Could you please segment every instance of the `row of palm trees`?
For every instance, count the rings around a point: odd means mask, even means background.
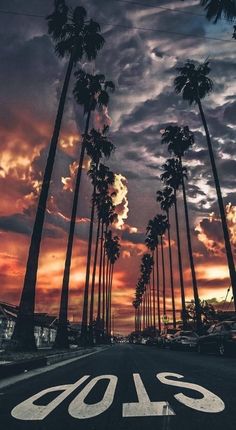
[[[84,294],[81,338],[84,344],[88,341],[87,331],[94,316],[94,296],[90,301],[90,313],[89,310],[89,292],[93,229],[96,205],[98,220],[98,229],[101,233],[96,242],[91,291],[94,293],[99,237],[101,242],[101,250],[99,276],[99,291],[98,310],[101,306],[101,290],[107,289],[107,301],[103,300],[103,306],[107,305],[107,321],[109,319],[112,278],[114,264],[119,255],[118,237],[113,238],[111,232],[107,230],[111,224],[111,217],[115,221],[114,207],[109,189],[109,185],[114,182],[114,175],[107,167],[100,163],[102,157],[109,157],[114,147],[107,137],[107,129],[100,131],[90,130],[91,116],[94,111],[108,106],[109,100],[109,92],[113,92],[115,88],[111,81],[107,81],[104,75],[100,74],[92,75],[78,68],[80,61],[91,61],[95,59],[105,43],[99,24],[92,19],[88,19],[86,10],[82,7],[68,8],[64,0],[55,0],[55,8],[52,14],[47,17],[48,25],[48,31],[55,45],[55,53],[61,58],[68,58],[68,64],[60,99],[43,179],[32,234],[18,314],[11,342],[10,348],[17,350],[32,350],[36,349],[34,334],[35,295],[40,248],[47,202],[58,142],[67,95],[73,70],[75,83],[73,91],[75,100],[84,110],[84,132],[82,139],[80,156],[75,185],[66,254],[61,294],[59,317],[59,323],[56,341],[56,347],[68,347],[67,325],[70,272],[74,237],[82,171],[86,151],[91,160],[91,167],[89,172],[93,185],[93,190],[88,249],[86,276]],[[100,275],[106,264],[109,268],[108,272],[110,276],[105,282],[105,276]],[[105,248],[106,236],[109,232],[110,236],[110,247]],[[101,316],[99,311],[97,316],[100,321]],[[103,313],[102,317],[105,322],[105,314]]]
[[[152,271],[154,274],[153,268],[154,262],[153,257],[147,253],[142,256],[140,270],[140,276],[138,282],[137,281],[135,300],[134,298],[133,304],[135,311],[135,332],[143,330],[147,327],[155,326],[155,311],[153,307],[155,304],[155,299],[153,300],[154,289],[155,288],[151,289],[151,284],[150,280]]]
[[[186,167],[182,166],[177,158],[169,158],[162,167],[163,171],[161,178],[164,184],[163,190],[157,190],[157,199],[164,214],[157,213],[153,219],[149,220],[146,232],[146,236],[145,243],[151,254],[154,263],[153,267],[152,286],[153,291],[151,311],[155,314],[155,301],[157,304],[157,313],[158,329],[161,330],[161,325],[162,319],[166,317],[168,312],[166,304],[167,288],[167,266],[169,269],[169,278],[170,282],[172,319],[173,327],[176,328],[176,289],[174,285],[173,260],[171,241],[170,211],[172,207],[174,208],[175,226],[177,245],[177,249],[179,276],[181,299],[181,312],[183,323],[183,327],[187,329],[187,316],[183,270],[179,222],[178,203],[177,197],[179,189],[182,188],[184,199],[186,230],[190,230],[189,223],[187,202],[184,181],[186,178]],[[194,295],[196,312],[196,330],[201,331],[201,312],[198,291],[195,297]],[[190,266],[193,265],[192,277],[193,281],[193,292],[195,286],[196,278],[193,260],[191,241],[191,237],[187,236],[188,241],[190,240],[189,248]],[[136,287],[136,296],[142,299],[139,282]],[[168,126],[163,134],[162,141],[166,140],[166,135],[172,126]],[[165,254],[164,250],[165,244],[168,248],[168,263],[165,259]],[[143,301],[134,301],[137,308]],[[162,295],[162,311],[160,304],[160,298]],[[178,133],[183,129],[176,127]],[[167,233],[167,241],[164,240]],[[154,323],[154,330],[157,328]],[[152,320],[155,321],[154,315]]]
[[[67,70],[61,94],[39,198],[28,256],[26,270],[17,319],[11,344],[12,349],[35,349],[34,326],[35,295],[40,248],[47,202],[65,104],[72,74],[74,69],[75,86],[73,92],[76,102],[84,108],[85,123],[75,187],[62,287],[57,342],[58,346],[67,346],[67,332],[66,328],[71,261],[82,170],[85,153],[95,136],[90,130],[91,116],[95,109],[106,107],[109,102],[109,92],[114,91],[114,84],[106,79],[103,74],[91,75],[78,68],[79,62],[83,60],[90,61],[95,59],[102,48],[105,41],[102,36],[99,24],[92,20],[87,18],[86,10],[82,7],[68,8],[64,0],[55,0],[55,11],[47,17],[49,33],[54,41],[56,54],[62,58],[68,58]],[[213,89],[212,81],[208,76],[210,72],[209,62],[197,65],[192,61],[187,61],[185,65],[178,68],[179,75],[175,80],[175,91],[182,94],[183,99],[198,106],[204,129],[211,162],[219,205],[228,264],[235,304],[236,302],[236,276],[234,263],[220,185],[213,152],[211,139],[202,105],[202,101]],[[109,224],[98,214],[98,224],[100,239],[100,257],[98,299],[98,321],[103,320],[102,327],[110,328],[110,293],[113,266],[105,249],[106,238],[109,231]],[[100,170],[99,164],[94,157],[91,162],[92,170],[91,174],[94,188],[92,203],[87,264],[83,306],[82,329],[82,339],[86,344],[88,336],[88,319],[91,323],[91,311],[94,307],[94,299],[90,300],[89,310],[89,296],[93,227],[94,223],[96,195],[98,190],[96,175]],[[185,211],[189,254],[196,308],[198,301],[198,294],[194,263],[192,257],[192,249],[188,216],[186,208]],[[183,154],[175,153],[176,159],[166,162],[170,169],[173,163],[181,170],[181,185],[185,202],[186,196],[184,181],[185,175],[182,161]],[[191,134],[188,128],[178,127],[178,138],[185,139],[191,139]],[[112,204],[112,196],[108,195],[97,212],[103,212],[106,205]],[[173,137],[173,130],[166,130],[168,140]],[[98,246],[95,246],[94,261],[98,256]],[[103,130],[100,137],[106,138],[106,131]],[[94,290],[92,274],[91,292]],[[184,295],[181,288],[182,303],[184,301]],[[179,268],[181,265],[181,260],[179,255]],[[173,196],[176,192],[174,187]]]
[[[163,190],[157,192],[157,200],[161,205],[161,209],[165,212],[165,216],[158,214],[148,223],[147,231],[146,244],[152,254],[152,258],[156,257],[156,273],[157,285],[155,288],[154,275],[154,265],[153,268],[153,291],[156,287],[157,306],[158,324],[159,330],[161,326],[160,311],[160,287],[159,283],[160,273],[158,261],[158,245],[161,245],[162,266],[163,308],[163,315],[166,315],[166,290],[165,265],[163,247],[163,237],[166,231],[168,238],[169,258],[170,280],[172,304],[173,322],[174,327],[176,326],[175,303],[175,294],[173,277],[172,256],[170,233],[169,210],[174,205],[178,259],[183,327],[187,327],[187,317],[183,271],[182,259],[180,243],[180,234],[178,217],[177,194],[178,190],[182,188],[188,251],[191,274],[196,317],[196,331],[201,332],[202,325],[201,316],[202,311],[199,298],[197,281],[193,253],[185,182],[187,178],[187,170],[183,163],[183,158],[185,154],[192,146],[194,142],[194,135],[190,130],[188,126],[168,125],[162,135],[162,143],[168,145],[168,151],[175,157],[167,159],[166,163],[162,166],[164,171],[160,177],[165,186]],[[183,99],[188,101],[190,105],[195,104],[198,106],[200,115],[204,129],[209,153],[218,201],[220,213],[226,253],[234,300],[234,305],[236,305],[236,275],[233,254],[231,246],[224,205],[213,151],[211,139],[202,105],[202,99],[213,90],[213,84],[211,80],[208,76],[210,72],[209,62],[197,65],[192,61],[188,60],[183,66],[176,68],[180,75],[175,78],[174,85],[177,93],[182,93]],[[134,303],[136,318],[146,312],[145,305],[143,305],[143,290],[138,282],[136,289],[136,297]],[[155,309],[155,295],[153,295],[153,306],[149,309]]]

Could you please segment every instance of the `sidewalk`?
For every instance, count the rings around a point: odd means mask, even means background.
[[[7,353],[0,353],[0,380],[36,369],[52,365],[53,364],[82,356],[92,352],[98,352],[104,349],[104,347],[100,346],[98,347],[92,347],[84,348],[80,347],[76,349],[70,350],[57,350],[59,351],[46,349],[44,350],[39,350],[33,353]]]

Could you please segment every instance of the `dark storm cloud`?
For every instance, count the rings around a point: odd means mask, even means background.
[[[222,95],[228,87],[225,77],[233,79],[235,64],[226,43],[209,42],[209,46],[202,40],[193,37],[208,35],[209,30],[223,38],[221,31],[215,26],[209,27],[209,23],[202,17],[191,18],[185,14],[166,12],[157,8],[148,8],[111,1],[99,0],[95,2],[82,1],[88,12],[100,22],[106,41],[102,54],[98,56],[95,66],[96,70],[103,72],[116,83],[116,93],[112,96],[109,111],[113,119],[111,133],[118,150],[109,164],[115,172],[124,174],[131,183],[129,194],[129,225],[135,224],[136,218],[135,213],[140,190],[145,189],[145,204],[151,211],[155,204],[155,193],[159,183],[160,168],[166,158],[170,156],[165,145],[161,145],[160,131],[168,124],[174,123],[187,124],[194,130],[196,143],[192,150],[186,154],[186,162],[189,167],[189,189],[191,219],[194,220],[194,211],[204,210],[204,204],[211,202],[214,208],[214,185],[204,136],[202,132],[200,117],[196,107],[191,107],[174,93],[173,84],[176,65],[193,56],[202,60],[212,51],[212,75],[215,80],[215,93]],[[1,62],[3,66],[0,73],[1,80],[5,82],[11,75],[11,84],[4,87],[1,96],[7,113],[2,121],[10,128],[12,123],[22,122],[17,117],[22,101],[33,112],[34,122],[37,118],[52,120],[55,116],[58,99],[66,63],[58,60],[54,53],[53,44],[46,34],[46,24],[44,20],[22,17],[18,18],[13,16],[11,30],[5,21],[3,23],[2,52]],[[222,186],[233,190],[235,183],[233,176],[234,163],[230,160],[221,160],[224,154],[232,155],[235,131],[231,126],[234,122],[235,100],[226,93],[225,98],[218,103],[213,96],[207,99],[203,103],[210,130],[215,135],[214,146],[218,167],[222,171],[221,178]],[[71,193],[62,191],[61,177],[68,177],[69,166],[76,158],[70,157],[62,151],[58,151],[51,191],[56,205],[65,216],[69,217],[72,198]],[[5,0],[1,8],[17,9],[44,15],[50,13],[53,7],[53,2],[26,2],[12,1],[10,6]],[[156,28],[171,31],[177,30],[194,35],[190,38],[170,35],[166,33],[145,32],[114,26],[118,25]],[[80,216],[89,217],[90,188],[85,176],[80,207]],[[67,103],[63,126],[76,128],[73,118],[75,114],[78,122],[81,114]],[[45,164],[46,151],[43,150],[33,164],[36,177],[40,176]],[[43,132],[41,137],[35,129],[34,144],[46,145],[50,130]],[[184,7],[189,11],[196,11],[197,7],[193,2],[187,2]],[[211,189],[211,193],[202,186],[202,177]],[[71,0],[68,4],[77,5],[77,1]],[[175,8],[177,2],[168,2]],[[139,187],[132,185],[139,180]],[[196,204],[191,200],[202,199]],[[25,122],[25,130],[31,124]],[[219,139],[224,139],[225,145]],[[212,46],[218,49],[211,50]]]
[[[28,236],[31,234],[31,226],[29,223],[29,219],[24,216],[26,215],[20,214],[15,214],[13,215],[0,217],[0,229],[3,231],[9,231],[17,233],[24,234]]]
[[[145,233],[131,233],[127,230],[122,233],[122,240],[131,242],[136,244],[140,243],[144,243],[145,237]]]
[[[224,111],[224,120],[230,124],[234,125],[235,127],[236,110],[236,101],[234,101],[230,104],[227,104],[227,105]],[[234,98],[235,100],[235,97]]]

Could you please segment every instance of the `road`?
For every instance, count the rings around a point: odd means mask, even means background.
[[[0,417],[1,429],[14,430],[141,430],[206,430],[236,430],[236,379],[235,358],[224,358],[213,356],[200,356],[193,352],[161,350],[154,347],[138,345],[121,344],[112,346],[106,350],[42,374],[1,389],[0,398]]]

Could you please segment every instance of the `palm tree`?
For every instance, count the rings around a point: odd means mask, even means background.
[[[107,305],[108,293],[107,276],[106,278],[107,272],[106,268],[108,264],[108,255],[106,252],[106,243],[108,236],[108,231],[109,225],[113,224],[117,219],[117,215],[115,212],[115,207],[113,203],[112,196],[113,198],[113,193],[112,193],[106,203],[105,208],[104,216],[103,220],[104,224],[104,235],[103,248],[102,271],[102,310],[103,332],[103,336],[105,340],[106,317]],[[109,244],[109,240],[108,238],[108,242]]]
[[[150,306],[148,293],[147,286],[149,285],[150,281],[150,276],[153,269],[153,263],[154,265],[153,259],[151,255],[147,253],[145,253],[142,258],[141,265],[141,278],[143,283],[145,287],[145,291],[146,295],[145,299],[146,305],[146,326],[147,328],[150,324]]]
[[[108,282],[107,289],[107,330],[108,338],[110,337],[111,333],[111,315],[112,293],[113,277],[114,273],[114,266],[116,262],[120,256],[120,238],[117,236],[112,237],[111,233],[110,236],[108,240],[108,249],[107,249],[110,267],[109,272]]]
[[[145,243],[150,252],[151,252],[153,260],[154,262],[154,253],[157,245],[156,241],[157,239],[157,235],[155,238],[155,232],[152,230],[150,230],[148,236],[146,236]],[[154,264],[153,266],[152,275],[152,279],[153,291],[152,289],[153,294],[152,298],[153,308],[153,321],[154,331],[156,328],[156,316],[155,297],[155,277]]]
[[[82,325],[82,332],[85,326],[87,332],[88,308],[88,301],[89,285],[90,275],[91,257],[92,247],[93,227],[94,223],[95,207],[97,186],[99,183],[99,164],[102,157],[104,156],[108,159],[114,149],[114,146],[111,141],[107,139],[106,133],[109,128],[105,127],[102,133],[93,129],[88,137],[86,144],[87,153],[91,159],[92,164],[88,173],[91,178],[93,186],[92,204],[91,211],[89,234],[87,259],[86,274],[85,286],[84,293],[83,310]],[[83,340],[85,344],[87,340],[86,334],[81,332],[81,335],[83,335]],[[114,175],[112,175],[112,180],[106,185],[113,185],[114,181]],[[94,299],[94,291],[91,291],[91,303]]]
[[[166,312],[166,288],[165,269],[164,254],[163,237],[167,228],[167,220],[165,216],[161,215],[157,215],[153,218],[154,219],[149,221],[147,229],[147,235],[151,236],[152,240],[154,240],[157,248],[157,254],[156,252],[157,262],[157,267],[158,265],[158,237],[160,236],[161,251],[162,259],[162,276],[163,298],[163,313],[165,316]],[[159,275],[158,278],[158,287],[157,296],[158,306],[158,310],[159,330],[160,328],[160,324],[161,320],[160,315],[160,306],[159,283]]]
[[[99,269],[98,292],[98,304],[96,322],[96,326],[97,342],[99,342],[103,331],[103,320],[105,309],[105,303],[103,299],[105,298],[104,289],[104,280],[103,278],[104,272],[103,268],[104,264],[104,255],[105,251],[104,246],[104,236],[109,225],[116,221],[117,217],[116,213],[114,211],[115,208],[112,200],[114,193],[110,194],[109,189],[109,185],[112,185],[114,182],[114,173],[110,171],[108,167],[101,165],[100,164],[99,173],[100,180],[97,183],[97,187],[98,191],[96,197],[96,201],[98,221],[98,228],[101,229],[100,246]],[[94,288],[95,276],[94,274],[92,284],[92,289]],[[97,232],[97,237],[96,246],[98,246],[99,239]],[[96,270],[94,260],[94,264],[93,275]],[[95,255],[98,251],[96,247]],[[90,314],[91,316],[92,309]]]
[[[176,327],[176,317],[175,304],[174,285],[173,274],[172,253],[171,245],[170,228],[170,218],[169,214],[170,208],[174,205],[175,199],[173,191],[174,190],[170,187],[165,187],[163,191],[158,191],[157,194],[157,200],[161,205],[161,209],[166,212],[167,221],[168,223],[167,227],[168,237],[169,261],[170,271],[171,292],[172,300],[172,305],[173,325],[175,329]]]
[[[139,327],[139,331],[140,331],[145,328],[145,321],[144,323],[145,317],[145,302],[144,297],[145,289],[144,280],[143,282],[142,276],[140,276],[136,285],[136,300],[137,304],[140,308],[140,314]]]
[[[92,236],[96,202],[97,196],[97,186],[99,190],[101,190],[101,183],[104,189],[104,172],[105,166],[101,164],[101,168],[99,171],[99,164],[102,157],[109,158],[115,147],[112,142],[108,139],[106,134],[109,128],[105,126],[102,133],[93,129],[89,135],[87,140],[86,147],[87,153],[91,159],[92,164],[88,173],[91,178],[93,185],[93,191],[90,224],[90,229],[88,251],[88,255],[86,273],[86,278],[84,298],[84,306],[86,301],[88,301],[87,293],[89,285],[92,241]],[[90,336],[90,342],[93,343],[93,314],[94,302],[95,280],[99,238],[100,230],[100,218],[98,224],[96,239],[94,261],[91,287],[90,308],[89,320]],[[105,187],[114,183],[114,176],[111,171],[106,179]]]
[[[162,175],[161,174],[161,179],[167,186],[171,187],[174,191],[174,203],[175,215],[176,231],[177,241],[178,257],[179,273],[181,294],[182,316],[184,330],[187,326],[187,318],[185,297],[185,293],[183,273],[182,259],[180,242],[179,221],[178,213],[177,196],[177,192],[181,185],[182,181],[182,175],[186,174],[185,168],[180,169],[180,162],[176,159],[167,159],[166,163],[162,167],[164,171]]]
[[[92,60],[96,58],[97,54],[103,46],[104,40],[100,33],[100,28],[98,24],[92,20],[86,20],[87,14],[85,9],[81,7],[77,7],[73,10],[69,10],[64,0],[55,0],[55,11],[47,17],[48,23],[48,31],[55,43],[55,52],[60,57],[69,57],[66,74],[61,94],[55,123],[50,145],[36,213],[28,256],[24,281],[19,308],[19,310],[10,347],[16,350],[32,350],[36,349],[34,334],[34,324],[35,292],[37,277],[38,264],[46,206],[49,189],[54,163],[64,109],[68,88],[73,67],[82,59]]]
[[[100,74],[92,75],[80,70],[74,73],[77,79],[75,85],[73,93],[78,104],[84,106],[84,114],[87,115],[86,119],[85,130],[82,142],[79,164],[76,179],[72,208],[67,246],[67,247],[62,286],[61,298],[59,316],[59,321],[55,345],[58,348],[68,348],[67,323],[68,304],[69,286],[70,272],[72,253],[77,210],[83,164],[86,147],[89,138],[88,136],[91,112],[95,110],[97,106],[100,108],[107,106],[109,102],[109,97],[108,90],[114,91],[114,84],[110,81],[105,81],[105,76]]]
[[[162,266],[162,274],[163,294],[163,314],[165,317],[166,313],[166,282],[165,269],[164,250],[163,236],[164,236],[166,231],[168,228],[168,222],[165,216],[161,215],[156,215],[156,220],[158,227],[161,243]]]
[[[155,218],[151,220],[150,219],[147,227],[146,236],[145,242],[147,247],[152,251],[155,249],[156,250],[155,254],[156,260],[156,284],[157,306],[158,328],[159,330],[161,330],[161,322],[160,301],[160,285],[159,278],[160,280],[159,271],[159,260],[158,255],[159,235],[159,231],[157,223]],[[153,277],[154,275],[154,265],[153,267]],[[152,255],[154,259],[154,251]],[[154,303],[155,303],[155,298],[153,299]]]
[[[165,130],[162,135],[162,143],[168,145],[168,151],[178,157],[179,163],[179,168],[181,176],[181,182],[183,193],[185,215],[188,249],[192,277],[193,289],[196,312],[197,320],[196,318],[197,328],[198,332],[200,332],[202,327],[201,318],[201,310],[198,292],[197,282],[195,269],[193,255],[191,238],[189,218],[185,186],[185,182],[186,174],[184,175],[181,173],[183,172],[182,159],[188,149],[193,145],[194,141],[194,137],[193,133],[189,130],[188,126],[183,127],[175,126],[168,126]]]
[[[96,149],[96,156],[94,153],[95,159],[95,164],[94,168],[90,170],[90,175],[92,179],[94,187],[93,193],[91,214],[90,223],[89,235],[88,250],[87,263],[85,284],[83,306],[82,320],[81,335],[81,340],[83,344],[87,344],[88,312],[88,303],[89,287],[90,273],[91,257],[92,245],[93,227],[95,210],[96,196],[96,190],[100,191],[105,188],[106,192],[108,192],[109,186],[113,185],[115,177],[114,173],[110,171],[107,167],[101,164],[98,169],[99,157],[102,155],[109,155],[114,148],[113,144],[109,140],[105,141],[104,138],[102,144],[104,145],[103,150],[100,147],[100,155],[98,149]]]
[[[209,62],[205,62],[197,65],[192,61],[188,61],[182,66],[177,68],[177,70],[180,74],[174,80],[175,89],[178,94],[182,93],[183,99],[188,101],[190,105],[197,104],[199,109],[203,125],[205,131],[208,148],[213,174],[220,212],[226,252],[231,282],[233,292],[235,311],[236,309],[236,275],[233,254],[231,246],[224,205],[222,195],[218,174],[215,161],[211,139],[208,127],[203,109],[201,100],[205,98],[213,90],[213,83],[208,76],[210,72]]]

